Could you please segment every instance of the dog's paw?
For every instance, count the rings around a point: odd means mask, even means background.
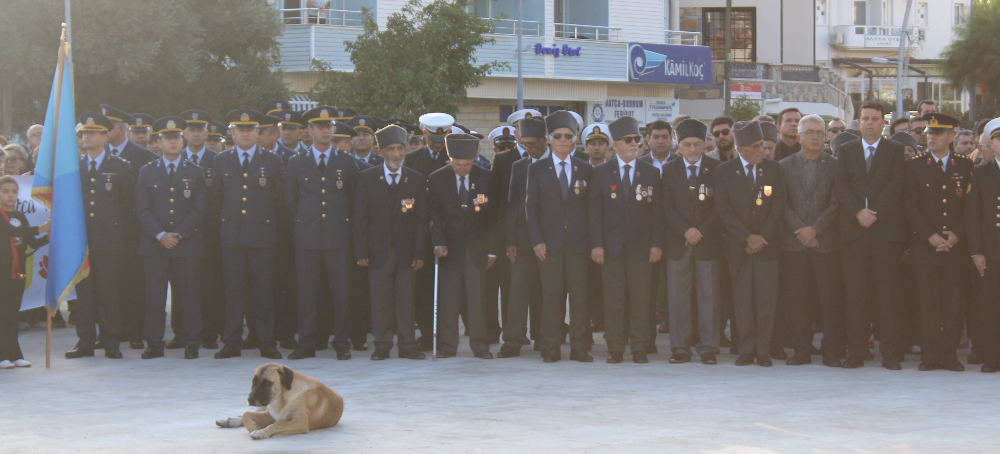
[[[263,429],[259,429],[250,433],[250,437],[256,440],[265,439],[269,437]]]
[[[220,419],[216,421],[217,426],[224,428],[232,428],[241,427],[244,425],[242,419],[237,417],[232,417],[234,418]]]

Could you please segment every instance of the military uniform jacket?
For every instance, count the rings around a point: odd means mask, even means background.
[[[515,246],[525,251],[533,246],[528,230],[525,205],[526,199],[528,167],[533,163],[529,155],[513,163],[509,170],[510,178],[507,184],[508,192],[507,201],[504,207],[506,211],[504,217],[504,247]],[[493,208],[497,209],[501,205],[495,204]]]
[[[495,226],[495,213],[491,204],[495,197],[492,188],[492,176],[489,170],[473,165],[467,178],[469,187],[469,200],[463,201],[459,199],[457,179],[454,171],[449,165],[432,173],[428,179],[429,199],[431,222],[431,243],[433,247],[443,246],[448,248],[448,255],[440,260],[441,265],[450,270],[458,270],[467,251],[471,252],[473,263],[477,268],[485,270],[487,263],[487,254],[497,254],[495,246],[491,246],[492,226]]]
[[[677,159],[667,162],[663,168],[663,193],[659,200],[667,225],[664,231],[664,255],[669,260],[681,260],[686,252],[684,233],[690,228],[695,227],[703,237],[693,248],[694,259],[700,261],[719,260],[723,258],[722,234],[724,229],[718,216],[714,209],[715,198],[714,170],[721,163],[716,159],[703,155],[698,175],[698,186],[691,188],[688,178],[687,161],[683,159]]]
[[[786,180],[787,198],[781,249],[787,251],[805,251],[809,249],[800,242],[794,232],[802,227],[811,226],[816,230],[819,246],[811,249],[820,252],[830,252],[836,250],[838,243],[838,230],[836,226],[839,206],[835,192],[837,161],[832,155],[821,152],[817,158],[814,178],[811,186],[807,181],[804,168],[806,158],[800,151],[779,162]]]
[[[199,158],[199,162],[195,164],[203,169],[205,181],[207,185],[211,185],[212,179],[212,171],[214,167],[214,160],[217,155],[216,152],[206,149]],[[186,161],[192,161],[186,148],[182,153],[182,158]]]
[[[140,256],[155,256],[186,257],[203,255],[203,240],[202,227],[207,201],[207,189],[202,168],[181,159],[172,181],[168,176],[168,168],[160,159],[141,168],[135,191],[135,203],[138,217],[142,229],[138,251]],[[180,238],[178,245],[171,249],[165,249],[155,237],[161,232],[179,233]]]
[[[529,165],[527,172],[527,195],[525,203],[527,219],[527,225],[532,247],[546,243],[546,254],[558,254],[564,246],[569,247],[577,254],[590,254],[590,246],[587,192],[594,168],[588,163],[572,157],[568,157],[572,169],[568,193],[564,200],[554,159],[552,154]]]
[[[159,156],[149,150],[134,143],[126,139],[126,144],[117,157],[128,162],[133,178],[137,178],[140,170],[143,166],[160,158]],[[105,146],[105,151],[110,154],[112,146],[106,143]]]
[[[605,257],[614,258],[624,252],[628,261],[648,261],[651,247],[662,248],[663,225],[660,204],[655,203],[661,195],[659,170],[651,164],[637,159],[633,161],[634,169],[630,188],[623,187],[617,158],[605,162],[594,167],[593,174],[588,189],[588,210],[589,226],[592,248],[605,247]]]
[[[968,242],[968,231],[965,216],[965,201],[971,180],[973,165],[971,160],[955,153],[949,153],[945,158],[947,165],[943,172],[930,153],[925,153],[906,160],[906,188],[904,192],[904,209],[911,232],[910,257],[916,263],[943,266],[965,266],[969,263]],[[936,252],[935,248],[927,241],[936,232],[946,239],[945,231],[952,231],[958,238],[958,243],[947,252]]]
[[[991,160],[974,168],[971,179],[971,189],[966,199],[965,211],[969,249],[971,255],[984,255],[990,261],[1000,260],[1000,167],[995,159]]]
[[[714,177],[715,191],[715,209],[727,232],[726,243],[727,255],[731,264],[741,263],[749,257],[745,251],[746,241],[751,234],[762,235],[768,243],[756,256],[763,260],[774,260],[778,258],[781,224],[785,216],[786,194],[785,182],[779,164],[775,161],[766,158],[754,168],[757,173],[755,187],[751,186],[741,159],[736,158],[716,166]],[[757,199],[761,200],[761,205],[756,204]]]
[[[394,250],[400,268],[410,268],[413,260],[426,260],[426,250],[428,239],[428,214],[426,180],[422,175],[412,169],[401,167],[397,180],[396,193],[392,194],[384,173],[385,167],[381,165],[362,171],[359,176],[354,205],[354,221],[353,230],[355,260],[369,259],[371,266],[378,268],[384,264],[390,248]]]
[[[90,176],[88,166],[89,158],[86,154],[80,158],[80,170],[88,244],[88,248],[95,251],[118,250],[125,250],[124,240],[129,220],[135,215],[134,206],[134,180],[128,162],[106,152],[94,176]]]
[[[876,241],[889,242],[904,242],[906,237],[902,201],[905,173],[904,165],[905,161],[903,145],[882,137],[877,148],[870,171],[866,169],[864,142],[860,139],[849,142],[838,149],[837,163],[838,167],[836,188],[837,198],[840,205],[839,214],[839,232],[841,242],[848,242],[860,239],[867,229]],[[877,213],[877,221],[870,228],[866,229],[860,225],[856,217],[857,213],[866,207],[866,200],[868,208]]]
[[[219,218],[222,247],[274,248],[276,243],[276,225],[285,182],[284,171],[280,157],[271,152],[265,151],[255,146],[247,172],[242,170],[241,157],[236,153],[243,153],[238,148],[218,154],[214,159],[213,180],[209,190],[209,210],[220,214]]]
[[[404,166],[414,170],[421,174],[429,177],[435,171],[445,166],[448,159],[445,149],[438,153],[437,160],[433,159],[432,154],[429,148],[425,147],[406,154],[404,158]]]
[[[312,152],[296,154],[289,162],[286,175],[287,179],[284,196],[286,205],[293,215],[294,227],[294,247],[298,249],[319,250],[331,250],[351,247],[351,220],[358,174],[357,159],[352,156],[338,150],[335,155],[328,155],[325,173],[321,173],[315,158]]]
[[[364,162],[370,166],[374,167],[376,166],[380,166],[384,163],[384,159],[382,156],[375,152],[374,147],[364,159],[359,158],[352,152],[350,154],[360,161]]]

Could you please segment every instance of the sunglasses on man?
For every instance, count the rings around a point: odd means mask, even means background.
[[[635,135],[631,135],[629,136],[623,137],[621,140],[626,144],[632,144],[633,142],[637,143],[637,144],[641,142],[641,136]]]
[[[727,136],[731,133],[731,129],[723,129],[721,130],[713,131],[712,134],[715,138],[718,138],[722,136]]]
[[[838,134],[842,132],[846,131],[847,128],[845,127],[833,127],[828,129],[830,133]]]

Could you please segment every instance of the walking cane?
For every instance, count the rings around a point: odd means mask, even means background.
[[[434,304],[433,308],[434,310],[432,334],[432,361],[436,361],[437,339],[438,311],[438,272],[439,258],[435,255],[434,276]]]

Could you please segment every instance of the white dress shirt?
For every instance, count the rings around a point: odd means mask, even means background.
[[[391,177],[394,173],[396,175],[395,182],[397,184],[401,182],[401,168],[393,172],[387,165],[383,164],[384,173],[387,184],[391,184],[393,181]]]
[[[864,156],[866,161],[870,155],[877,149],[880,143],[881,137],[873,143],[869,145],[863,138],[862,141],[864,148]]]
[[[567,155],[566,159],[561,160],[554,154],[552,154],[552,158],[555,166],[556,175],[558,179],[562,171],[566,171],[567,181],[572,182],[572,168],[571,155]],[[565,162],[565,166],[561,165]]]
[[[747,169],[746,167],[751,164],[743,158],[743,156],[738,154],[740,160],[743,167],[744,173],[745,171],[746,173]],[[759,165],[759,164],[755,165],[754,165],[752,177],[754,181],[755,186],[756,185],[756,181],[757,173],[756,171]]]
[[[615,155],[618,162],[619,170],[624,180],[624,171],[625,173],[624,167],[626,164],[630,166],[629,172],[629,176],[628,180],[634,185],[635,180],[634,178],[636,163],[637,159],[627,163],[620,158],[622,157]]]
[[[688,161],[684,160],[686,171],[687,177],[689,178],[693,175],[697,176],[700,170],[703,160],[702,156],[695,164],[690,164]],[[695,169],[692,171],[690,168],[691,165],[695,165]]]

